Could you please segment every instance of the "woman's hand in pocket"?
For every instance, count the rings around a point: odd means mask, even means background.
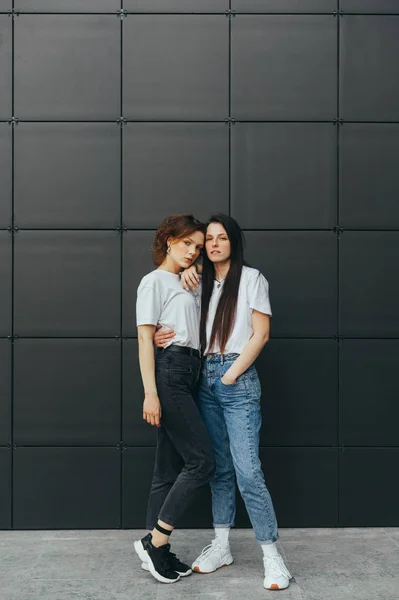
[[[151,425],[158,427],[160,427],[160,422],[162,415],[162,411],[160,402],[158,396],[156,392],[152,393],[146,393],[143,405],[143,419],[147,421]]]

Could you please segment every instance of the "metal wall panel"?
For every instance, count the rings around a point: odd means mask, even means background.
[[[384,229],[399,229],[399,171],[398,167],[399,145],[399,124],[379,124],[373,123],[361,124],[345,123],[340,133],[340,225],[345,228]]]
[[[397,472],[399,457],[399,448],[345,448],[340,451],[340,526],[365,527],[396,526],[398,522],[399,491],[398,478],[392,475]]]
[[[0,229],[9,227],[11,225],[12,217],[12,129],[8,123],[0,123],[0,187],[1,191],[0,198]]]
[[[398,404],[399,386],[397,371],[399,363],[399,340],[348,340],[344,339],[340,348],[340,442],[346,446],[394,446],[399,447],[399,433],[397,425],[399,418],[399,408]]]
[[[232,129],[232,169],[231,214],[245,229],[323,229],[332,228],[336,222],[337,138],[337,128],[331,124],[309,123],[238,123]]]
[[[337,87],[337,20],[330,16],[296,16],[292,15],[276,16],[247,16],[241,15],[232,20],[231,58],[232,62],[231,88],[232,114],[235,119],[254,120],[331,120],[337,115],[336,91]]]
[[[0,336],[7,336],[11,334],[12,330],[12,325],[11,321],[12,313],[12,237],[8,231],[0,231],[0,307]]]
[[[131,19],[127,19],[124,26],[123,49],[124,53],[123,72],[124,93],[123,100],[123,109],[124,117],[137,120],[222,120],[229,116],[229,77],[229,21],[224,16],[208,15],[194,17],[187,15],[138,15]]]
[[[397,276],[399,257],[399,232],[344,232],[340,241],[340,300],[339,304],[340,324],[340,335],[350,337],[384,337],[388,338],[399,337],[399,284]]]
[[[22,339],[15,342],[14,353],[14,441],[19,445],[77,445],[81,446],[102,445],[117,445],[120,440],[121,418],[121,355],[120,340],[50,339]]]
[[[336,317],[337,283],[337,249],[336,236],[331,232],[252,232],[246,232],[247,246],[246,257],[251,266],[260,270],[269,281],[271,304],[273,313],[272,322],[272,335],[276,337],[331,337],[337,334]]]
[[[124,9],[129,12],[148,13],[217,13],[221,13],[229,8],[229,0],[143,0],[124,0]]]
[[[11,443],[11,413],[12,391],[11,383],[12,371],[12,345],[9,339],[0,339],[0,446],[5,446]]]
[[[231,8],[240,13],[312,13],[330,13],[337,9],[337,0],[231,0]]]
[[[399,49],[399,16],[361,16],[345,15],[341,22],[340,49],[340,109],[342,118],[346,120],[361,121],[399,121],[399,80],[397,76]],[[358,52],[361,47],[363,52]]]
[[[107,12],[114,13],[121,8],[121,0],[57,0],[56,4],[53,0],[14,0],[15,9],[25,12],[48,12],[52,13],[65,12],[79,13],[80,12],[86,13],[90,12],[97,13]]]
[[[15,184],[14,203],[15,224],[21,228],[116,228],[120,223],[120,132],[117,124],[95,123],[21,123],[15,131]]]
[[[0,34],[1,38],[0,51],[0,119],[10,119],[12,116],[12,47],[12,20],[5,14],[0,14]],[[4,10],[8,7],[4,6]]]
[[[334,340],[284,339],[272,339],[258,358],[256,364],[262,388],[262,396],[263,426],[261,432],[261,445],[296,446],[334,446],[338,444],[337,401],[338,386],[337,377],[338,356],[337,345]]]
[[[123,218],[123,225],[130,228],[157,228],[165,215],[182,212],[194,213],[198,219],[206,220],[212,211],[227,213],[229,209],[229,127],[222,123],[128,123],[123,132],[124,161],[123,202],[124,211]]]
[[[123,343],[123,428],[122,437],[123,443],[130,446],[147,447],[155,447],[157,442],[157,432],[156,428],[149,425],[143,418],[142,403],[143,405],[144,393],[140,373],[138,357],[138,348],[136,339],[126,339]]]
[[[120,113],[120,22],[115,16],[99,15],[80,16],[74,15],[31,15],[21,14],[15,22],[15,111],[19,119],[32,120],[116,120]]]
[[[0,497],[0,529],[10,529],[11,527],[11,473],[11,449],[9,448],[0,447],[0,486],[1,490]]]
[[[115,528],[120,527],[120,467],[121,455],[118,448],[56,448],[18,448],[14,455],[14,528],[19,529],[34,529]]]
[[[120,326],[120,235],[114,231],[19,231],[15,238],[15,333],[20,336],[63,336],[70,337],[89,336],[98,337],[119,335]],[[29,303],[25,302],[29,296]]]
[[[340,9],[346,12],[351,12],[363,14],[368,13],[382,13],[399,14],[399,5],[397,0],[340,0]]]

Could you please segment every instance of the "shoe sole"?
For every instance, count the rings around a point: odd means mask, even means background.
[[[264,585],[264,588],[270,591],[282,591],[286,589],[288,589],[289,585],[285,587],[280,587],[276,584],[273,584],[269,587],[265,587]]]
[[[190,570],[184,573],[182,572],[176,571],[180,577],[186,577],[192,574],[192,570],[190,568]],[[146,562],[147,560],[147,556],[145,561],[142,562],[141,567],[143,570],[148,571],[149,571],[148,563]]]
[[[175,579],[168,579],[159,574],[156,570],[151,559],[148,554],[144,549],[140,539],[139,541],[134,542],[134,547],[137,554],[142,562],[142,566],[144,569],[143,564],[147,564],[147,569],[156,580],[162,583],[168,584],[171,583],[175,583],[180,580],[180,575]]]
[[[230,561],[232,562],[226,563],[215,569],[210,571],[201,571],[199,567],[195,567],[194,566],[193,571],[199,574],[209,574],[214,572],[221,568],[230,566],[235,561]]]

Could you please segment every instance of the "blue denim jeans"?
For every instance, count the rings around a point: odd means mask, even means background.
[[[199,388],[198,405],[211,439],[216,460],[216,471],[211,481],[213,520],[214,528],[234,526],[236,508],[235,497],[235,477],[257,539],[261,543],[274,543],[278,537],[278,527],[271,497],[266,486],[259,457],[259,435],[261,424],[261,415],[260,404],[261,388],[256,369],[253,365],[231,385],[226,385],[221,382],[221,378],[238,356],[237,354],[212,355],[203,361]]]

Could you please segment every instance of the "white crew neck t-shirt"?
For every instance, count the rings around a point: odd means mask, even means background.
[[[253,332],[251,317],[253,310],[272,316],[269,298],[269,286],[265,277],[256,269],[245,266],[243,266],[242,270],[237,303],[237,309],[234,326],[226,345],[224,354],[232,353],[236,353],[240,354],[252,336]],[[208,345],[206,352],[219,353],[220,348],[216,340],[212,349],[213,350],[209,350],[209,342],[216,313],[217,307],[223,288],[223,283],[219,286],[218,282],[214,280],[214,286],[209,306],[206,330]]]
[[[155,269],[142,279],[138,288],[136,308],[137,326],[162,324],[162,330],[173,329],[176,335],[168,345],[173,344],[181,346],[186,346],[196,349],[200,348],[199,334],[200,312],[200,298],[197,294],[184,290],[179,276],[164,270]]]

